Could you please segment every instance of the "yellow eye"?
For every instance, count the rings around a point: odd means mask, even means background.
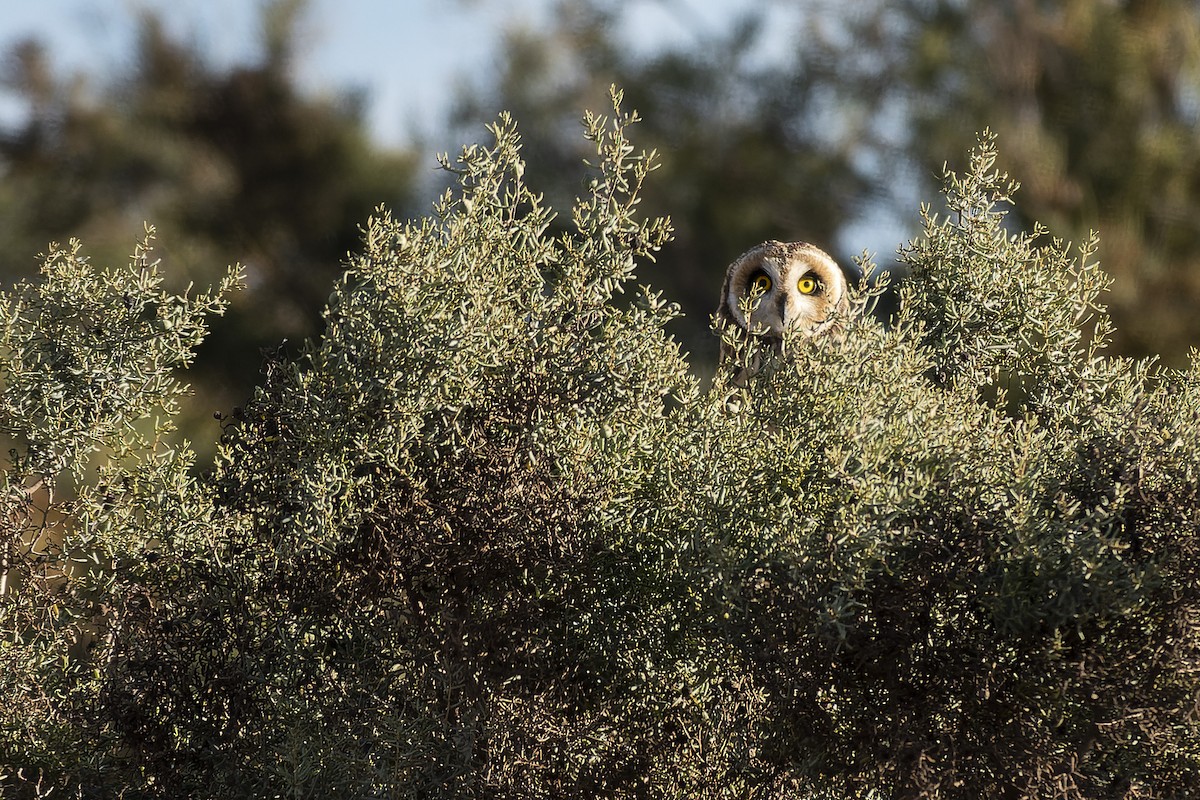
[[[771,278],[767,275],[761,273],[751,281],[750,289],[752,294],[764,294],[770,291],[772,284]]]
[[[798,290],[803,294],[808,295],[814,294],[817,290],[820,284],[815,278],[809,277],[805,277],[800,279],[797,285]]]

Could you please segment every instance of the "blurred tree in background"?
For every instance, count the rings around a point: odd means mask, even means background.
[[[763,238],[813,239],[845,261],[862,250],[861,233],[884,211],[916,225],[916,198],[933,199],[945,159],[969,151],[977,132],[989,127],[998,133],[1005,167],[1025,184],[1018,224],[1040,219],[1058,236],[1082,241],[1094,227],[1102,232],[1101,261],[1117,282],[1109,299],[1118,328],[1115,351],[1138,355],[1156,353],[1181,364],[1188,347],[1200,344],[1200,42],[1200,7],[1189,0],[1037,2],[1033,0],[876,0],[851,4],[806,0],[757,4],[728,28],[708,28],[685,2],[656,3],[688,37],[680,44],[647,49],[645,4],[605,0],[565,0],[545,30],[514,30],[497,76],[464,93],[456,118],[463,130],[476,130],[503,107],[527,121],[531,164],[542,165],[544,186],[577,157],[576,109],[599,106],[605,88],[615,80],[645,117],[643,136],[662,152],[666,175],[645,198],[654,212],[671,214],[678,240],[663,251],[664,285],[686,310],[684,338],[697,351],[724,267],[738,254]]]
[[[1110,301],[1117,326],[1116,352],[1161,355],[1176,365],[1200,337],[1200,11],[1188,0],[1041,3],[1034,0],[869,0],[851,5],[825,0],[786,0],[747,6],[730,25],[706,21],[682,0],[548,0],[555,4],[547,26],[511,26],[496,70],[455,89],[448,76],[434,76],[455,99],[442,150],[476,139],[501,108],[523,120],[531,175],[560,208],[585,189],[573,177],[583,157],[577,125],[582,109],[604,107],[609,84],[618,83],[645,120],[641,136],[661,154],[664,178],[646,188],[647,212],[671,215],[677,237],[659,253],[660,268],[648,276],[687,312],[672,328],[703,370],[716,356],[708,321],[724,265],[765,238],[812,239],[846,262],[869,246],[885,269],[901,240],[916,233],[917,202],[935,196],[943,160],[968,151],[985,126],[999,133],[1002,165],[1025,184],[1015,225],[1043,219],[1056,235],[1081,241],[1092,227],[1102,232],[1101,263],[1117,279]],[[158,225],[170,277],[209,283],[232,261],[246,263],[250,284],[198,355],[199,415],[241,403],[258,374],[259,348],[307,336],[348,251],[358,249],[358,228],[374,206],[383,202],[404,218],[429,206],[415,185],[416,155],[386,150],[366,136],[361,95],[307,96],[293,80],[304,2],[279,0],[265,4],[260,60],[231,69],[216,68],[196,46],[172,40],[156,17],[144,16],[133,65],[104,85],[59,73],[37,42],[10,52],[4,79],[30,109],[25,121],[0,133],[0,275],[26,275],[49,242],[79,235],[99,261],[114,263],[146,219]]]
[[[245,264],[249,284],[201,350],[194,378],[200,392],[192,416],[198,419],[243,402],[258,379],[262,348],[309,336],[349,250],[358,248],[359,227],[379,203],[405,210],[411,202],[413,159],[376,148],[366,135],[361,98],[348,94],[331,98],[305,96],[295,84],[292,70],[303,3],[284,1],[264,5],[259,61],[229,68],[215,68],[195,46],[171,39],[157,16],[144,15],[131,67],[102,84],[58,74],[49,56],[37,42],[24,42],[9,54],[5,78],[30,110],[21,125],[0,132],[0,272],[8,282],[34,271],[49,242],[81,237],[97,263],[122,263],[131,237],[148,220],[160,230],[166,275],[175,287],[212,284],[232,262]]]

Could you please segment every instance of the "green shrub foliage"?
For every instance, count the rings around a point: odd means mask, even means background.
[[[1200,357],[1186,373],[1102,354],[1110,331],[1094,240],[1079,248],[1004,224],[1013,184],[993,170],[995,144],[983,136],[966,175],[947,174],[945,212],[924,211],[924,235],[901,252],[913,275],[901,286],[902,312],[887,328],[861,313],[874,291],[860,286],[845,340],[788,341],[784,358],[740,388],[719,373],[706,389],[663,327],[679,312],[633,276],[669,240],[669,222],[637,216],[638,193],[655,160],[630,145],[618,94],[612,115],[584,118],[597,157],[568,223],[526,185],[515,123],[501,115],[491,147],[469,146],[449,168],[460,178],[428,219],[403,225],[382,211],[365,225],[363,249],[329,299],[324,334],[295,359],[269,355],[254,399],[221,420],[221,458],[213,475],[197,478],[161,434],[181,388],[174,380],[230,286],[195,299],[162,295],[141,249],[128,271],[95,272],[75,250],[51,252],[43,279],[3,297],[3,426],[14,447],[7,471],[1,633],[0,796],[528,798],[1181,798],[1200,792],[1200,741],[1196,718],[1200,427]],[[76,488],[69,502],[48,491],[63,481]]]

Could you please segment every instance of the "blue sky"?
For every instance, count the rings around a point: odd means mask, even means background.
[[[298,78],[312,90],[355,88],[367,90],[371,127],[380,143],[401,145],[437,129],[456,81],[493,67],[502,31],[509,26],[535,26],[547,18],[552,0],[312,0],[304,36],[306,51]],[[174,34],[198,42],[216,63],[232,63],[252,56],[257,39],[258,0],[4,0],[0,23],[0,49],[5,50],[15,41],[31,36],[48,43],[58,66],[103,78],[131,54],[137,13],[144,9],[156,9]],[[649,48],[686,39],[697,30],[717,25],[755,0],[632,0],[625,21],[632,41]],[[10,99],[0,99],[0,115],[18,113]]]

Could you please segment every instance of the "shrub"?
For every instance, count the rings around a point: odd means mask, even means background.
[[[210,502],[187,473],[193,458],[186,446],[170,446],[171,421],[187,388],[174,377],[174,369],[188,365],[206,330],[205,317],[224,310],[226,295],[239,278],[233,269],[215,293],[189,297],[164,292],[158,262],[151,260],[152,229],[148,228],[127,268],[94,270],[75,241],[67,247],[50,246],[39,283],[24,282],[0,298],[0,434],[11,447],[4,477],[0,535],[0,797],[23,788],[39,797],[71,785],[96,785],[123,746],[104,705],[108,692],[137,692],[137,687],[120,683],[122,664],[130,657],[131,625],[157,608],[174,603],[164,561],[204,532]]]
[[[329,299],[324,334],[295,359],[270,356],[254,399],[222,420],[221,458],[212,476],[189,477],[189,459],[137,426],[156,404],[169,413],[179,387],[167,378],[202,333],[202,314],[220,310],[220,293],[189,302],[129,288],[145,272],[93,273],[75,254],[51,256],[45,282],[5,298],[5,427],[17,444],[10,470],[9,590],[0,600],[8,714],[0,727],[5,791],[34,797],[56,787],[81,795],[275,797],[1186,797],[1200,787],[1200,743],[1195,722],[1200,375],[1102,355],[1108,332],[1094,241],[1079,249],[1004,226],[1012,185],[993,171],[994,143],[984,136],[966,176],[947,175],[946,214],[924,210],[925,234],[906,249],[901,315],[886,329],[862,313],[873,291],[861,286],[845,340],[789,341],[787,358],[740,389],[719,373],[706,391],[663,327],[677,312],[649,287],[621,296],[669,235],[667,220],[637,218],[638,192],[655,161],[629,144],[618,95],[612,116],[584,118],[597,163],[566,224],[525,184],[514,122],[502,115],[491,147],[469,146],[452,168],[461,181],[426,220],[402,225],[383,211],[366,224],[363,249]],[[32,506],[31,476],[73,475],[79,498],[48,513]],[[129,347],[104,362],[97,318]],[[52,524],[63,544],[43,543]]]

